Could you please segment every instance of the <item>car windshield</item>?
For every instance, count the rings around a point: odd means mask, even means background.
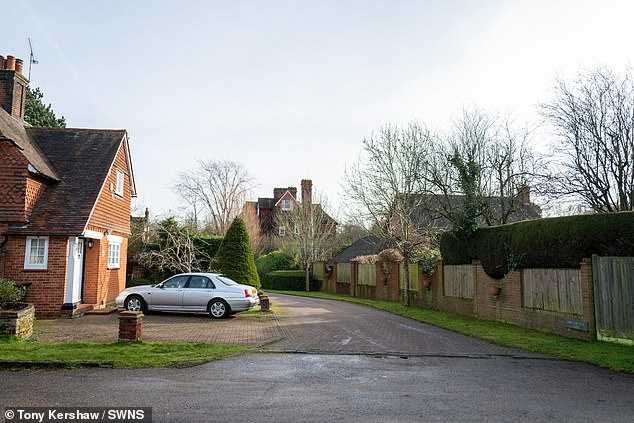
[[[238,283],[234,281],[223,275],[219,275],[218,278],[224,285],[231,286],[239,285]]]

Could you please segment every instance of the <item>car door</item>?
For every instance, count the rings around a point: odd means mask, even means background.
[[[190,276],[188,275],[177,275],[165,281],[157,287],[152,290],[152,300],[151,298],[152,309],[159,310],[181,310],[183,306],[183,302],[182,301],[184,288]]]
[[[183,309],[190,311],[206,311],[209,301],[213,298],[215,287],[212,281],[208,277],[200,275],[192,275],[183,293]]]

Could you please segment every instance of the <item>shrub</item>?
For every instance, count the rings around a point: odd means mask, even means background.
[[[419,265],[420,269],[427,277],[431,277],[435,272],[437,270],[438,262],[441,258],[440,250],[423,247],[418,249],[412,254],[411,261]]]
[[[236,217],[230,226],[215,256],[215,263],[218,270],[237,282],[259,288],[260,286],[260,280],[257,272],[245,222],[242,218]]]
[[[267,289],[298,291],[305,291],[306,288],[305,283],[305,272],[301,270],[276,270],[263,275],[262,282],[262,288]],[[319,281],[310,280],[310,291],[319,290]]]
[[[193,234],[192,238],[200,268],[206,270],[213,270],[214,265],[212,263],[214,258],[218,251],[223,240],[223,236],[212,236],[204,234]]]
[[[294,257],[288,253],[280,250],[276,250],[258,258],[255,263],[260,278],[267,273],[277,270],[287,270],[296,269],[297,265]]]
[[[152,285],[156,283],[149,279],[134,279],[127,282],[126,285],[127,288],[131,287],[147,285]]]
[[[0,277],[0,305],[5,303],[16,302],[20,301],[24,295],[26,288],[22,287],[18,287],[11,281]]]

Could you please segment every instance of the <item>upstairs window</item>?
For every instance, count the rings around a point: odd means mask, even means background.
[[[281,203],[281,210],[286,211],[290,211],[291,209],[291,200],[285,199],[283,199]]]
[[[115,194],[121,197],[125,196],[124,195],[124,173],[119,170],[116,170],[116,181]]]
[[[278,229],[278,232],[279,236],[285,236],[286,234],[286,230],[284,226],[280,226]]]
[[[48,237],[27,237],[26,244],[24,269],[32,269],[43,270],[47,269],[48,247],[49,240]]]

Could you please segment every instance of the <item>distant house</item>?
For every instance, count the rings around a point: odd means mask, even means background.
[[[290,186],[287,188],[274,188],[273,193],[273,197],[260,198],[256,201],[247,201],[244,206],[243,215],[249,217],[256,219],[259,225],[259,237],[284,237],[290,229],[279,225],[277,217],[282,213],[291,213],[297,209],[300,204],[300,201],[297,196],[297,187]],[[312,203],[312,181],[305,179],[301,181],[301,204],[310,204],[315,207],[321,207],[320,204]],[[327,215],[330,222],[334,222],[334,219]],[[334,225],[327,225],[329,228],[336,227],[336,221]]]
[[[529,187],[523,187],[519,192],[517,197],[513,199],[497,197],[490,197],[485,200],[488,207],[487,214],[478,218],[478,226],[488,226],[492,224],[507,223],[541,218],[541,208],[531,201]],[[417,208],[412,217],[413,224],[419,232],[423,231],[428,235],[438,234],[452,228],[452,223],[447,216],[451,212],[459,209],[464,201],[464,195],[454,195],[443,197],[435,197],[431,195],[425,195],[426,198],[422,202],[423,206]],[[389,242],[375,235],[369,235],[360,239],[329,260],[328,264],[343,263],[349,262],[356,257],[377,254],[388,248],[395,248]]]
[[[130,233],[130,203],[136,192],[127,132],[123,130],[36,128],[24,122],[24,106],[28,81],[22,74],[22,62],[18,59],[0,56],[0,276],[28,287],[25,301],[35,303],[37,316],[46,317],[75,314],[110,303],[125,286],[125,268],[128,237]]]

